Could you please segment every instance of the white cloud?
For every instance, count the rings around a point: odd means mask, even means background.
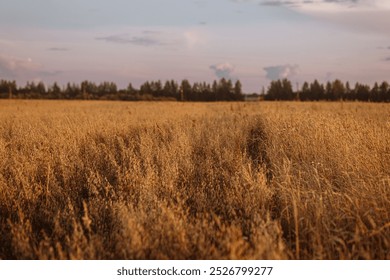
[[[215,75],[220,79],[222,78],[229,79],[234,79],[232,76],[233,71],[234,73],[235,68],[233,65],[227,62],[223,63],[222,63],[210,66],[210,69],[214,71]]]
[[[196,30],[188,30],[184,32],[184,37],[188,48],[192,49],[193,48],[198,45],[203,44],[204,44],[206,40],[204,34]]]
[[[2,78],[11,79],[40,81],[44,78],[49,77],[53,77],[62,74],[63,72],[58,70],[56,71],[51,71],[45,70],[42,64],[34,62],[32,58],[22,58],[16,57],[0,54],[0,75]]]
[[[390,25],[390,0],[292,0],[288,1],[280,0],[263,0],[259,3],[264,6],[282,7],[290,9],[302,14],[310,15],[311,17],[330,22],[335,23],[358,32],[371,33],[390,36],[390,29],[388,28]]]
[[[263,0],[259,3],[266,6],[283,6],[299,10],[310,12],[331,13],[336,12],[349,11],[347,12],[356,11],[368,11],[377,10],[390,9],[390,1],[384,0],[292,0],[288,1],[282,0]]]
[[[30,58],[17,58],[1,54],[0,55],[0,75],[7,77],[13,78],[15,77],[22,76],[35,71],[39,71],[42,68],[40,64],[36,63]]]
[[[282,65],[270,66],[263,68],[266,73],[266,77],[271,80],[276,80],[285,78],[289,78],[298,74],[299,70],[299,66],[297,65],[292,65],[286,64],[288,65]]]
[[[123,32],[95,37],[96,40],[123,45],[131,45],[143,47],[164,47],[165,49],[180,48],[186,48],[191,49],[206,42],[205,37],[203,33],[195,29],[171,28],[167,29],[167,28],[156,27],[155,30],[143,30],[135,28],[128,30],[123,30]]]

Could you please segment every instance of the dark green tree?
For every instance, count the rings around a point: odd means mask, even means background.
[[[385,81],[383,81],[380,86],[379,93],[380,91],[380,101],[383,102],[390,102],[390,88],[389,84]]]
[[[234,88],[234,100],[238,101],[243,100],[242,85],[240,81],[241,80],[237,80],[235,83]]]
[[[370,97],[370,88],[368,85],[364,85],[362,84],[356,83],[354,91],[355,91],[356,99],[360,101],[369,101]]]
[[[304,101],[314,100],[313,99],[313,95],[308,83],[306,82],[304,82],[302,86],[302,88],[299,95],[299,100]]]
[[[340,80],[336,79],[332,84],[332,95],[330,99],[330,100],[335,101],[341,100],[344,99],[345,95],[345,89],[344,85]]]
[[[61,89],[57,83],[58,82],[54,82],[54,84],[50,87],[48,89],[48,95],[50,99],[60,99],[62,95],[62,93]]]
[[[191,100],[189,99],[192,95],[192,87],[190,83],[187,79],[184,79],[181,83],[180,90],[181,96],[180,100],[183,101]]]
[[[310,84],[310,89],[312,96],[311,100],[317,101],[326,99],[325,98],[325,90],[323,85],[318,82],[318,80],[314,80],[314,82]]]

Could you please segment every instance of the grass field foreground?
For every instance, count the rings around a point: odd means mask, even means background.
[[[390,259],[390,106],[383,104],[349,103],[195,103],[159,102],[133,103],[118,102],[4,101],[0,102],[0,259]]]

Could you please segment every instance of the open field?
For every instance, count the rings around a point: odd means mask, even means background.
[[[385,104],[347,103],[158,103],[27,101],[4,101],[0,102],[0,259],[390,259],[390,106]]]

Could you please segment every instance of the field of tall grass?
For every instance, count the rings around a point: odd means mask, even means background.
[[[0,102],[0,259],[390,259],[390,106],[385,104],[346,103],[203,103],[151,102],[147,103],[48,101],[4,101]]]

